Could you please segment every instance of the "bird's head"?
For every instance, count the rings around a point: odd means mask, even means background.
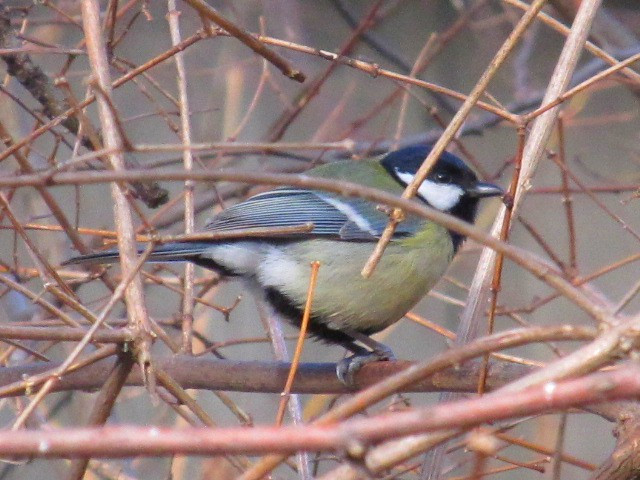
[[[482,198],[503,195],[504,191],[499,186],[489,183],[479,181],[476,175],[466,163],[458,157],[445,151],[438,159],[426,178],[417,190],[417,197],[435,209],[450,213],[469,222],[474,221],[478,201]],[[412,181],[417,171],[431,150],[430,146],[421,145],[402,148],[386,155],[381,163],[394,178],[402,184],[406,186]]]

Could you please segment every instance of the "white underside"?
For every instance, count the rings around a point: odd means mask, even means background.
[[[256,278],[261,286],[281,287],[286,284],[293,283],[307,275],[308,271],[302,272],[300,263],[276,247],[256,242],[238,242],[231,244],[214,245],[201,256],[211,259],[222,266],[238,274]]]

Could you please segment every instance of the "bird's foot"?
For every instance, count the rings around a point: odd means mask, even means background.
[[[384,349],[377,349],[371,352],[360,354],[355,354],[338,362],[336,368],[336,373],[339,380],[346,386],[351,389],[356,389],[355,378],[356,373],[365,365],[372,362],[381,361],[390,361],[395,360],[395,356],[391,350],[385,347]]]

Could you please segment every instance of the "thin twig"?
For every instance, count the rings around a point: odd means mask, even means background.
[[[515,46],[520,38],[545,4],[547,0],[535,0],[505,41],[458,111],[434,145],[412,180],[402,194],[402,198],[413,198],[416,194],[418,189],[435,163],[464,122],[486,89],[489,83]],[[361,272],[364,277],[369,277],[373,272],[392,236],[398,224],[402,219],[402,212],[395,208],[389,222],[382,234],[374,251],[367,261]]]
[[[520,203],[529,185],[552,129],[555,120],[558,114],[558,106],[537,117],[527,140],[522,158],[522,165],[518,181],[519,187],[509,209],[502,207],[495,221],[491,231],[492,236],[498,237],[503,230],[503,225],[507,218],[517,214]],[[580,6],[580,11],[562,50],[543,100],[543,105],[566,90],[578,61],[592,22],[602,0],[587,0]],[[468,302],[461,315],[458,330],[458,338],[463,341],[469,341],[477,336],[479,320],[484,313],[487,298],[496,260],[497,252],[484,247],[469,291]],[[424,468],[422,478],[428,478],[438,474],[439,462],[433,462]],[[444,451],[440,448],[432,456],[436,458],[442,457]]]
[[[525,143],[525,134],[524,127],[518,130],[518,137],[519,141],[514,170],[509,188],[505,197],[504,203],[507,210],[499,237],[504,242],[508,242],[513,212],[511,206],[511,199],[515,198],[517,194],[518,184],[521,168],[523,152]],[[488,334],[492,334],[494,330],[496,310],[498,303],[498,297],[502,282],[504,258],[503,254],[497,254],[492,277],[490,291],[490,302],[488,320]],[[483,359],[483,368],[478,387],[478,394],[482,395],[485,389],[484,380],[486,377],[489,355],[485,355]],[[469,339],[462,339],[463,343]]]
[[[275,357],[278,361],[287,361],[289,357],[280,320],[270,305],[263,299],[256,299],[256,303],[258,307],[258,312],[263,323],[268,332]],[[287,405],[293,424],[298,425],[303,423],[302,407],[299,395],[293,394],[289,396]],[[296,452],[296,458],[298,467],[303,480],[309,480],[311,477],[310,457],[308,452]]]
[[[182,319],[183,323],[182,336],[182,352],[192,354],[192,334],[193,322],[195,266],[189,262],[185,264],[184,275],[184,283],[182,303]],[[181,138],[183,145],[189,145],[191,141],[191,127],[189,117],[189,104],[187,92],[187,84],[186,71],[182,52],[176,52],[174,59],[176,65],[181,127]],[[184,187],[184,230],[185,236],[193,233],[195,229],[194,216],[194,181],[186,180]],[[180,13],[177,9],[176,0],[168,0],[168,18],[173,46],[179,45],[181,41],[179,18]],[[191,171],[193,167],[193,158],[190,150],[186,149],[183,152],[183,163],[185,171]]]
[[[488,396],[456,402],[449,405],[440,405],[365,418],[352,419],[339,425],[237,428],[184,428],[179,429],[126,426],[91,429],[65,429],[62,436],[59,431],[44,430],[9,432],[0,432],[0,453],[4,455],[35,455],[45,457],[91,456],[110,457],[175,454],[263,453],[267,452],[292,453],[299,449],[329,451],[340,449],[355,449],[354,443],[363,444],[426,431],[436,431],[453,427],[462,428],[480,424],[485,421],[514,418],[561,409],[584,406],[610,400],[636,398],[640,391],[640,369],[630,364],[616,370],[558,383],[552,391],[542,385],[500,397]]]
[[[214,421],[198,403],[182,388],[180,384],[173,379],[165,370],[157,369],[156,374],[159,384],[161,385],[182,404],[186,406],[204,425],[210,428],[217,428],[218,426]],[[242,456],[235,456],[225,455],[225,458],[240,472],[250,467],[251,464],[247,458]]]
[[[423,361],[397,374],[359,392],[352,397],[325,414],[312,423],[316,425],[328,425],[352,416],[392,394],[397,392],[402,388],[430,375],[439,370],[446,365],[459,365],[466,360],[500,348],[507,348],[507,344],[514,346],[520,342],[526,342],[524,329],[520,334],[513,335],[495,334],[483,339],[479,339],[465,345],[453,348],[441,354],[436,358]],[[274,468],[283,460],[283,456],[275,455],[265,457],[243,476],[241,480],[259,479]],[[449,434],[444,434],[443,438],[437,440],[436,445],[447,439]],[[539,330],[536,339],[542,340]],[[532,334],[533,330],[527,329]]]
[[[563,93],[558,94],[556,98],[544,101],[540,107],[524,116],[526,122],[537,117],[564,102],[580,92],[600,81],[619,71],[623,68],[639,61],[640,59],[640,52],[594,75],[588,79]]]
[[[567,413],[562,413],[560,416],[560,421],[557,430],[556,444],[554,450],[554,454],[552,462],[552,480],[560,480],[561,478],[562,459],[567,419],[568,416]]]
[[[95,426],[104,425],[109,417],[111,412],[120,393],[131,370],[135,364],[133,357],[128,353],[121,352],[114,367],[95,400],[93,409],[87,422],[87,426]],[[84,476],[89,460],[89,458],[72,460],[66,480],[81,480]]]
[[[269,140],[274,142],[280,140],[284,135],[287,129],[309,104],[319,93],[321,88],[339,65],[336,61],[335,63],[331,63],[310,82],[302,93],[298,97],[292,109],[288,109],[275,121],[270,130]],[[361,34],[368,29],[374,24],[379,9],[384,0],[376,0],[371,6],[357,28],[351,34],[339,49],[338,57],[342,58],[346,55],[350,54],[357,44]]]
[[[133,240],[135,234],[132,217],[126,195],[121,185],[113,183],[111,191],[114,202],[114,212],[122,270],[125,277],[134,272],[132,278],[125,291],[125,299],[132,328],[138,337],[135,343],[137,361],[148,368],[150,361],[151,330],[143,297],[142,281],[135,268],[136,260],[136,248]],[[82,2],[82,15],[88,54],[91,66],[99,92],[97,99],[105,147],[114,151],[107,157],[114,171],[122,171],[124,167],[124,159],[122,153],[123,142],[120,136],[115,115],[109,105],[112,90],[105,46],[101,34],[99,22],[100,10],[98,0],[87,0]]]
[[[627,232],[633,236],[636,240],[640,241],[640,232],[638,232],[626,221],[612,210],[592,192],[588,190],[580,180],[567,168],[566,164],[562,164],[558,159],[553,156],[551,158],[562,171],[604,212],[621,226],[622,230]]]
[[[205,2],[201,0],[184,0],[203,16],[211,20],[218,25],[226,30],[230,35],[235,37],[250,48],[275,66],[286,76],[300,83],[304,82],[306,78],[302,72],[294,68],[282,57],[266,47],[260,40],[236,25],[221,15],[213,8]]]
[[[592,42],[588,41],[585,44],[585,49],[597,57],[613,66],[617,64],[618,60],[616,58],[600,48]],[[570,33],[570,28],[569,28],[543,11],[538,14],[539,21],[540,20],[558,32],[566,36]],[[630,68],[626,67],[621,72],[629,79],[640,86],[640,74]],[[506,3],[522,10],[529,8],[529,5],[519,0],[501,0]]]
[[[289,185],[313,188],[350,196],[356,196],[384,204],[435,222],[449,229],[459,233],[503,254],[508,258],[558,290],[599,321],[609,323],[611,319],[609,308],[596,299],[577,289],[561,275],[546,264],[538,260],[531,254],[511,245],[505,244],[495,237],[487,234],[475,227],[450,215],[409,200],[404,199],[380,190],[349,182],[301,175],[277,174],[262,172],[232,171],[232,169],[211,171],[195,171],[188,173],[181,170],[152,172],[146,171],[123,171],[63,173],[51,177],[35,175],[23,175],[10,178],[0,178],[0,186],[22,186],[42,184],[51,185],[55,184],[96,183],[153,177],[157,179],[170,180],[182,180],[190,178],[196,180],[223,180],[238,181],[276,185]]]
[[[317,280],[318,272],[321,262],[315,261],[311,263],[311,272],[306,300],[297,343],[292,360],[292,366],[284,388],[281,394],[281,398],[276,417],[276,425],[281,425],[290,394],[292,385],[296,374],[302,353],[305,338],[311,314],[311,308]]]
[[[20,428],[35,408],[44,398],[55,384],[68,370],[92,339],[94,334],[102,325],[111,311],[125,294],[129,286],[146,260],[152,249],[148,248],[146,252],[140,257],[137,263],[131,271],[127,272],[126,276],[114,291],[109,301],[90,328],[86,332],[83,338],[77,343],[72,351],[61,365],[52,373],[50,377],[32,400],[29,405],[14,422],[11,430],[16,430]]]
[[[0,154],[0,162],[24,147],[31,144],[39,137],[61,123],[67,118],[96,101],[96,95],[92,94],[77,105],[70,108],[50,121],[42,125],[7,149]],[[133,78],[139,75],[174,55],[176,52],[181,51],[206,37],[203,32],[198,32],[185,40],[179,45],[168,50],[146,62],[137,68],[120,77],[113,82],[113,88],[117,88],[127,83]]]
[[[561,169],[562,202],[564,206],[567,225],[569,248],[569,266],[571,270],[567,273],[572,277],[578,276],[577,249],[577,239],[575,227],[573,208],[573,201],[571,196],[568,191],[569,186],[568,177],[566,169],[566,154],[563,116],[561,114],[558,118],[557,129],[558,127],[558,141],[559,147],[557,160],[565,167]]]

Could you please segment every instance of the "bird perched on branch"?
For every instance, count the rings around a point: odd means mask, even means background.
[[[387,248],[370,278],[363,278],[361,271],[390,218],[375,202],[359,198],[348,198],[318,190],[284,187],[259,194],[228,208],[214,217],[203,229],[207,232],[228,232],[248,229],[254,231],[249,237],[220,240],[172,243],[156,246],[148,260],[159,262],[189,261],[227,277],[239,277],[281,318],[295,325],[300,326],[309,285],[310,263],[317,260],[320,264],[310,317],[309,333],[323,340],[343,346],[355,354],[338,364],[338,377],[349,384],[356,369],[371,359],[394,358],[388,347],[368,337],[396,322],[428,292],[443,274],[463,240],[463,236],[425,219],[410,214],[398,226]],[[503,194],[501,187],[479,181],[471,169],[457,156],[444,152],[418,189],[416,200],[468,222],[474,223],[479,199]],[[349,181],[400,195],[430,152],[429,146],[409,146],[374,159],[332,163],[309,170],[306,175]],[[118,262],[117,249],[70,259],[66,264],[105,264]],[[312,224],[308,231],[281,236],[255,236],[255,229],[293,227]]]

